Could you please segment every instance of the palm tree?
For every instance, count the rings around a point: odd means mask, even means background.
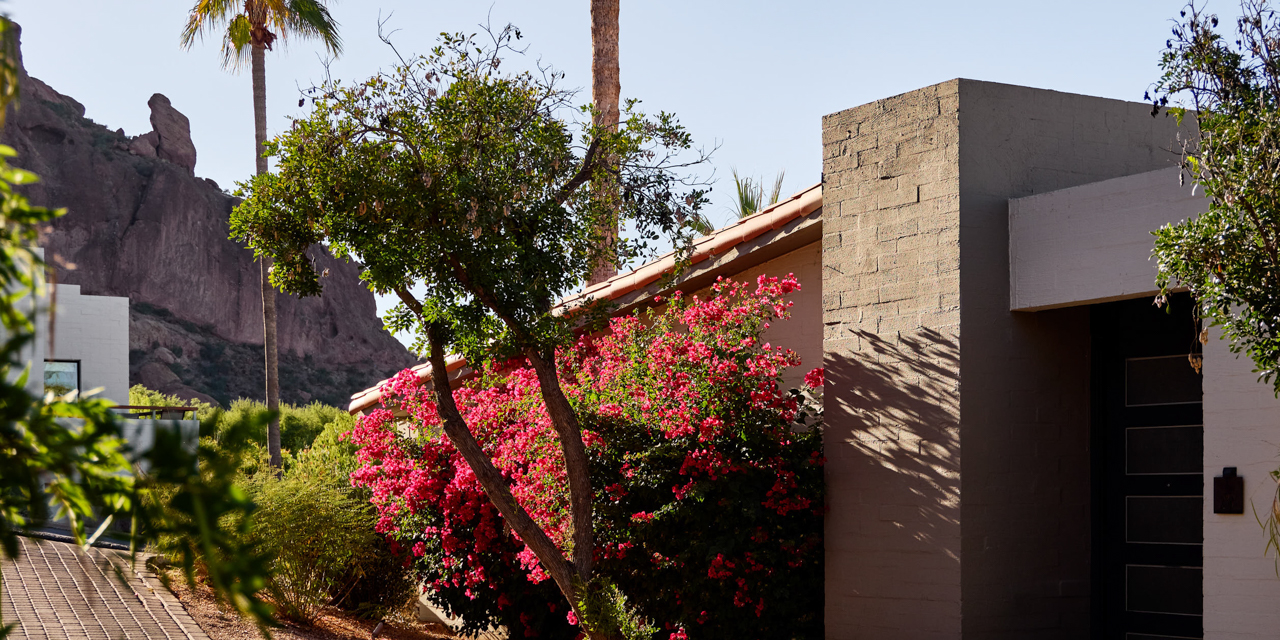
[[[619,18],[620,0],[590,0],[591,29],[592,41],[592,96],[595,109],[595,125],[614,131],[619,124],[620,79],[619,62]],[[601,260],[594,269],[588,284],[594,284],[608,279],[616,274],[616,266],[609,260]],[[616,221],[611,229],[605,229],[605,236],[612,239],[617,237]],[[616,189],[616,185],[597,185],[602,189]]]
[[[197,0],[181,38],[182,47],[188,49],[207,34],[222,34],[222,67],[238,72],[248,62],[251,68],[255,127],[255,172],[260,175],[268,172],[267,158],[263,154],[266,138],[265,55],[278,37],[285,42],[291,36],[320,40],[330,54],[335,56],[341,53],[341,41],[338,35],[338,25],[328,11],[325,0],[242,0]],[[267,407],[278,411],[279,395],[275,292],[268,280],[270,265],[265,259],[260,261],[260,277],[263,306]],[[268,428],[268,446],[271,464],[278,469],[282,465],[278,416]]]
[[[767,200],[763,180],[757,181],[750,177],[743,178],[738,175],[736,168],[731,170],[736,190],[736,199],[734,212],[739,219],[748,217],[776,203],[781,195],[785,171],[781,171],[776,177],[771,191]]]

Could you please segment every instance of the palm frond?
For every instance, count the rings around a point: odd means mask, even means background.
[[[305,38],[320,39],[331,55],[337,56],[342,54],[342,41],[338,33],[339,25],[333,18],[324,2],[317,0],[290,0],[286,18],[286,28],[281,30],[282,38],[291,32]]]
[[[189,49],[198,40],[202,40],[207,35],[221,30],[223,26],[228,24],[240,10],[240,3],[235,0],[198,0],[195,6],[191,9],[187,23],[182,32],[180,42],[181,46],[185,49]]]
[[[785,171],[780,172],[775,179],[772,190],[767,201],[763,180],[757,181],[750,177],[741,177],[734,167],[731,171],[735,185],[736,197],[734,213],[740,218],[748,217],[776,203],[781,198]]]
[[[732,168],[731,172],[735,184],[736,196],[736,214],[738,218],[744,218],[754,214],[758,211],[760,202],[763,198],[763,189],[749,177],[744,178],[739,176],[736,168]]]
[[[286,40],[292,35],[305,39],[319,39],[331,55],[341,55],[342,42],[338,32],[339,25],[333,18],[326,5],[326,0],[253,0],[250,4],[239,0],[198,0],[189,15],[181,36],[181,46],[188,49],[208,35],[221,31],[222,41],[221,55],[223,67],[236,72],[246,66],[251,59],[252,29],[255,19],[281,40]]]
[[[242,69],[250,62],[252,53],[251,43],[252,37],[252,25],[249,19],[243,14],[239,14],[232,19],[224,35],[222,47],[223,67],[233,71],[238,71]]]
[[[716,230],[710,219],[700,212],[694,214],[691,223],[692,229],[701,235],[708,235]]]
[[[782,194],[783,183],[785,176],[785,170],[781,170],[776,177],[770,199],[766,206],[770,206],[778,202]]]

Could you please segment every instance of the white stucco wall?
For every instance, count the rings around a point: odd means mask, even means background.
[[[47,305],[47,297],[26,295],[16,300],[15,305],[18,311],[28,315],[35,314],[34,324],[35,334],[32,341],[27,344],[19,354],[19,359],[30,371],[26,387],[29,393],[39,396],[43,389],[42,372],[39,366],[31,367],[32,363],[43,363],[47,341],[47,322],[45,313]],[[14,381],[22,374],[23,370],[9,371],[8,381]],[[37,287],[45,287],[44,279],[37,273]],[[0,325],[0,339],[7,339],[8,335],[4,328]],[[11,293],[17,288],[6,283],[4,293]],[[38,257],[43,258],[43,249],[35,248],[34,252]]]
[[[1148,259],[1154,246],[1152,231],[1168,223],[1180,221],[1206,211],[1208,203],[1200,189],[1193,192],[1191,180],[1179,185],[1179,169],[1175,167],[1009,200],[1010,308],[1017,311],[1030,311],[1138,297],[1155,293],[1156,264]]]
[[[1248,357],[1236,357],[1214,331],[1204,350],[1204,463],[1205,467],[1204,558],[1204,631],[1206,640],[1236,640],[1280,637],[1280,584],[1274,552],[1267,558],[1263,554],[1266,543],[1264,533],[1253,511],[1264,517],[1270,510],[1277,486],[1268,474],[1280,466],[1280,405],[1270,385],[1259,383]],[[1244,515],[1223,515],[1212,513],[1213,478],[1232,465],[1244,479],[1246,502]]]
[[[761,339],[765,342],[795,351],[801,359],[801,365],[784,371],[782,376],[783,390],[802,387],[804,375],[816,368],[823,366],[822,281],[821,243],[814,242],[770,260],[735,273],[726,273],[724,277],[737,281],[754,284],[759,275],[781,278],[793,273],[801,288],[788,296],[793,303],[789,319],[770,323],[770,327],[762,332]],[[709,287],[695,290],[692,295],[707,296],[710,291]]]
[[[760,275],[781,278],[792,272],[802,288],[789,296],[793,303],[790,319],[772,323],[769,329],[763,332],[762,339],[774,345],[779,345],[793,350],[801,357],[801,366],[787,370],[782,374],[785,388],[799,388],[803,383],[803,376],[814,368],[823,366],[822,281],[821,244],[816,242],[735,275],[733,279],[754,283]]]
[[[37,341],[37,349],[45,352],[40,360],[80,360],[81,390],[87,391],[100,387],[104,390],[98,395],[121,404],[128,404],[129,377],[129,298],[120,297],[81,295],[79,285],[57,285],[51,349],[48,334],[42,332]]]

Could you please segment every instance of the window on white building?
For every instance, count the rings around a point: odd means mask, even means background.
[[[44,388],[46,393],[51,391],[56,395],[64,395],[71,392],[80,390],[80,361],[46,361],[44,368]]]

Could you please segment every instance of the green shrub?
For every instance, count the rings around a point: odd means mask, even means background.
[[[304,622],[315,620],[321,606],[327,604],[352,565],[379,542],[372,530],[372,509],[339,483],[289,474],[279,478],[270,473],[258,473],[252,480],[250,494],[258,507],[252,534],[272,559],[273,578],[269,589],[282,617]]]
[[[302,407],[281,404],[281,430],[284,470],[279,476],[269,468],[264,421],[258,420],[249,442],[240,444],[237,485],[243,487],[257,506],[245,543],[258,547],[270,559],[274,578],[268,588],[281,616],[301,622],[312,621],[321,607],[330,604],[379,618],[416,596],[415,582],[382,536],[374,532],[376,518],[367,489],[351,487],[348,477],[358,466],[355,446],[342,436],[354,427],[354,418],[340,409],[315,402]],[[203,423],[201,445],[215,452],[233,427],[267,412],[264,403],[240,399],[226,411],[195,401],[187,401],[136,385],[130,391],[130,404],[148,406],[195,406]],[[164,539],[159,550],[170,553],[181,541]],[[167,497],[158,493],[153,499],[163,502]]]
[[[330,425],[341,431],[349,430],[354,424],[354,417],[342,409],[316,402],[301,406],[282,403],[280,409],[281,447],[287,451],[297,452],[307,448]],[[232,402],[229,409],[218,414],[217,408],[196,400],[186,400],[149,389],[141,385],[134,385],[130,390],[129,405],[142,406],[197,406],[197,418],[202,420],[217,415],[217,425],[211,435],[218,440],[228,425],[237,423],[243,418],[256,416],[266,412],[266,405],[261,402],[242,398]],[[258,420],[257,433],[252,434],[252,441],[266,443],[266,424]]]
[[[354,427],[354,420],[329,422],[308,448],[298,453],[295,457],[289,472],[313,477],[332,479],[349,484],[348,478],[360,465],[356,458],[357,446],[344,436]],[[355,489],[359,491],[368,491],[365,489]]]
[[[372,617],[384,617],[418,595],[412,574],[403,567],[403,558],[394,553],[383,537],[375,534],[376,514],[369,510],[361,530],[370,536],[346,564],[343,574],[329,593],[332,602],[339,607]],[[351,488],[348,478],[360,465],[356,458],[357,447],[343,436],[353,428],[354,420],[336,420],[327,424],[311,445],[286,462],[288,477],[309,482],[333,482],[343,487],[356,502],[369,507],[370,491],[366,488]]]

